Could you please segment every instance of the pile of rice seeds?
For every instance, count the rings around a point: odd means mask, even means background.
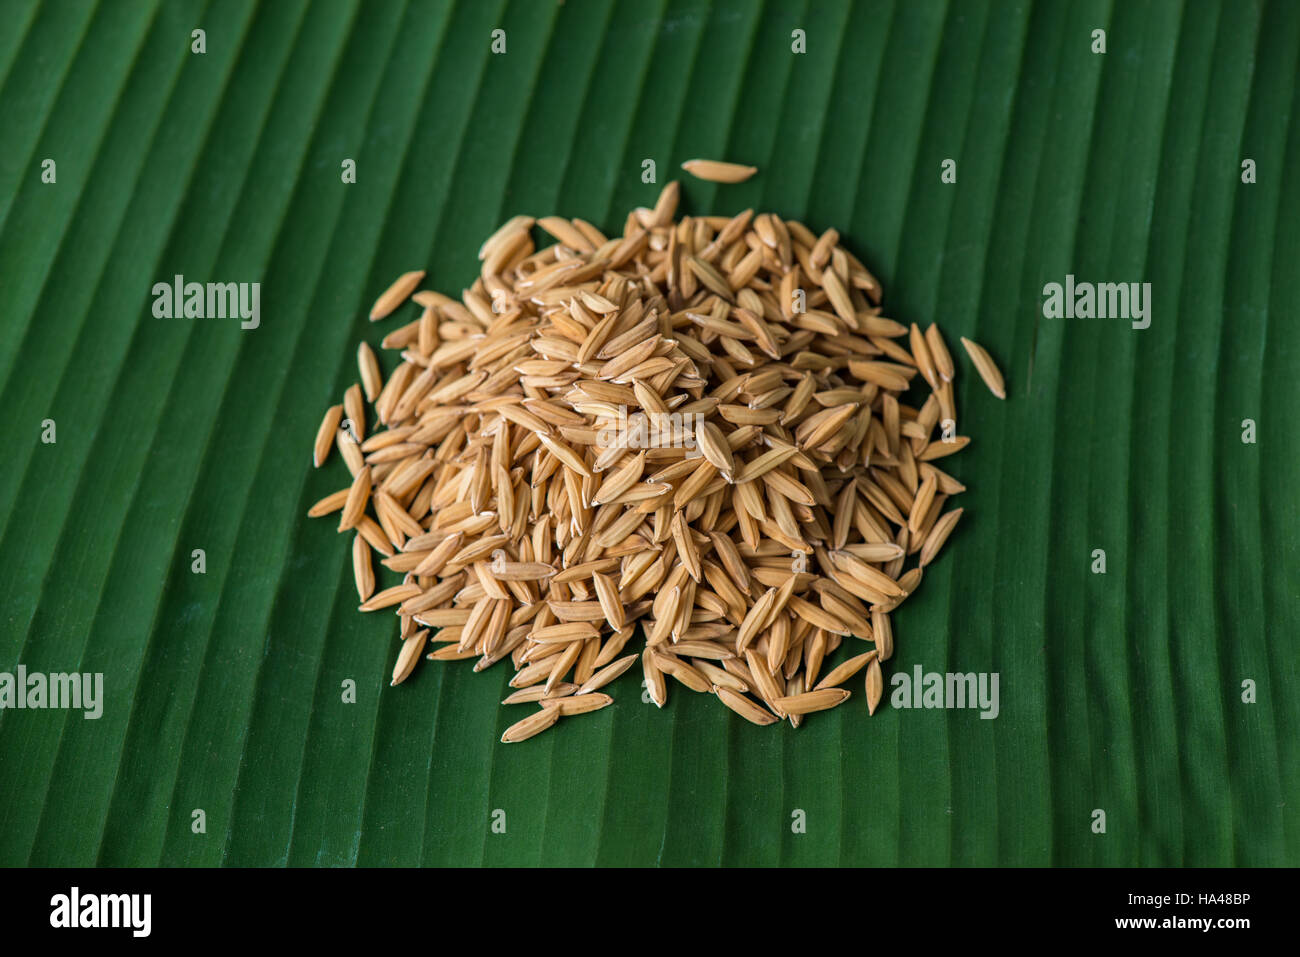
[[[672,681],[718,701],[757,725],[837,707],[851,696],[843,685],[864,670],[867,712],[876,712],[894,642],[890,614],[916,589],[963,513],[948,501],[965,487],[939,465],[969,441],[956,433],[952,358],[938,327],[905,326],[880,314],[881,285],[828,228],[822,235],[772,214],[676,218],[680,189],[674,181],[651,209],[635,208],[612,239],[581,219],[514,217],[482,244],[480,277],[457,299],[419,288],[423,272],[405,273],[378,299],[370,318],[381,321],[411,297],[423,310],[419,318],[389,333],[381,344],[401,357],[385,384],[377,357],[364,342],[358,352],[360,379],[324,417],[314,447],[318,467],[335,444],[354,479],[312,507],[312,517],[340,512],[339,531],[353,533],[353,565],[363,612],[395,608],[401,637],[392,684],[406,680],[422,655],[434,660],[476,659],[476,672],[508,659],[515,672],[507,702],[534,705],[501,739],[521,742],[567,717],[603,708],[614,700],[601,690],[639,661],[651,697],[662,708]],[[963,339],[979,373],[997,396],[1006,393],[989,353]],[[377,593],[372,552],[402,580]],[[904,399],[918,373],[929,393],[918,409]],[[827,671],[827,660],[847,641],[856,653]],[[538,250],[534,226],[556,241]]]

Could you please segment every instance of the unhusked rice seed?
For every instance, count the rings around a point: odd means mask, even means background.
[[[694,159],[683,163],[681,167],[695,177],[704,180],[730,184],[745,181],[754,175],[757,171],[756,167],[727,162],[702,159]]]

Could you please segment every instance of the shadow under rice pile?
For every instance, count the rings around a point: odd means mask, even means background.
[[[339,531],[353,533],[353,564],[362,611],[396,610],[401,641],[392,682],[406,681],[421,657],[439,661],[474,659],[476,672],[507,660],[515,672],[507,702],[530,706],[501,740],[519,741],[614,700],[601,689],[637,665],[656,704],[664,706],[672,683],[709,695],[754,724],[766,725],[844,704],[850,679],[863,680],[867,712],[875,713],[883,692],[882,664],[894,653],[891,613],[914,592],[963,513],[948,500],[965,487],[939,465],[969,441],[956,433],[952,357],[938,328],[907,327],[881,314],[881,285],[829,229],[820,234],[771,214],[677,218],[678,184],[670,183],[652,209],[637,208],[612,239],[581,219],[514,217],[483,243],[481,276],[457,299],[419,288],[423,272],[405,273],[378,299],[370,319],[383,320],[411,297],[424,311],[382,341],[401,358],[385,383],[375,354],[364,342],[358,351],[359,379],[320,424],[313,458],[321,466],[335,445],[353,476],[351,484],[314,505],[309,515],[340,513]],[[991,390],[1005,393],[989,353],[971,342],[967,348]],[[402,582],[377,592],[373,552]],[[537,250],[534,227],[556,240]]]

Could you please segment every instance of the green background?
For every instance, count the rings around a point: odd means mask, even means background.
[[[0,377],[0,670],[104,672],[108,702],[98,722],[67,711],[0,712],[0,864],[214,865],[739,864],[1300,864],[1297,670],[1300,408],[1300,119],[1295,118],[1300,6],[1292,2],[670,2],[145,2],[2,2],[0,6]],[[396,326],[365,321],[371,301],[401,270],[428,267],[427,285],[455,294],[473,279],[479,242],[509,214],[562,212],[613,229],[660,188],[640,182],[641,160],[656,159],[661,183],[695,155],[753,162],[762,172],[744,185],[683,184],[688,211],[726,215],[750,206],[839,231],[884,283],[887,315],[979,339],[1004,366],[1011,398],[994,400],[959,355],[961,427],[974,441],[951,467],[970,486],[961,527],[896,620],[896,670],[999,672],[1002,714],[884,709],[868,720],[862,695],[802,726],[759,729],[678,686],[663,713],[641,702],[635,671],[613,686],[617,704],[517,747],[496,742],[522,710],[499,707],[509,673],[424,662],[404,687],[386,687],[397,649],[392,616],[357,614],[347,539],[303,516],[310,503],[347,482],[341,462],[313,472],[309,449],[322,412],[355,377],[354,347]],[[150,287],[179,273],[198,281],[261,282],[262,325],[152,317]],[[1041,319],[1042,285],[1065,278],[1153,283],[1153,323]],[[489,53],[493,28],[507,29],[508,54]],[[1106,549],[1107,574],[1089,573],[1093,548]],[[193,28],[207,30],[207,54],[189,52]],[[57,184],[40,183],[42,159],[57,160]],[[358,161],[356,185],[339,182],[344,158]],[[189,572],[193,548],[206,549],[207,574]],[[807,31],[807,54],[790,53],[793,28]],[[957,184],[939,182],[944,159],[958,161]],[[57,421],[57,444],[40,443],[43,419]],[[1089,51],[1096,27],[1107,29],[1107,54]],[[192,809],[206,810],[207,834],[191,833]],[[1258,163],[1258,183],[1240,182],[1245,157]],[[1258,422],[1258,444],[1242,444],[1245,418]],[[358,682],[357,704],[339,701],[347,678]],[[506,811],[506,834],[490,832],[492,810]],[[1241,703],[1244,679],[1256,682],[1258,703]],[[1092,833],[1093,809],[1106,811],[1106,834]]]

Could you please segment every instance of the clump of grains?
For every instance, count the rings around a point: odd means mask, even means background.
[[[671,683],[712,695],[749,722],[764,725],[838,707],[852,696],[842,685],[865,669],[866,708],[874,715],[883,693],[882,663],[894,653],[891,614],[916,588],[963,513],[947,501],[965,487],[935,464],[970,441],[956,434],[952,357],[937,327],[906,326],[882,315],[880,282],[827,230],[820,235],[772,214],[676,218],[680,190],[672,182],[653,207],[631,211],[620,236],[608,237],[582,219],[514,217],[480,248],[481,274],[459,300],[417,287],[425,273],[405,272],[378,299],[369,317],[383,319],[410,297],[423,312],[382,341],[401,358],[387,380],[368,345],[357,350],[360,378],[326,414],[312,448],[316,466],[336,443],[353,481],[311,507],[312,517],[340,512],[339,531],[353,534],[353,569],[362,612],[393,608],[399,620],[393,684],[406,680],[429,645],[429,660],[476,659],[475,671],[508,660],[515,671],[507,703],[531,703],[537,709],[504,731],[503,742],[524,741],[566,718],[602,709],[614,700],[601,690],[639,662],[650,696],[662,708]],[[683,165],[696,176],[722,182],[743,181],[754,169],[699,159]],[[983,348],[961,340],[994,394],[1005,395],[1000,374]],[[371,551],[401,582],[377,591]],[[919,406],[908,397],[915,380],[929,391]],[[855,646],[841,664],[825,667],[844,643]],[[534,226],[557,241],[537,249]]]

